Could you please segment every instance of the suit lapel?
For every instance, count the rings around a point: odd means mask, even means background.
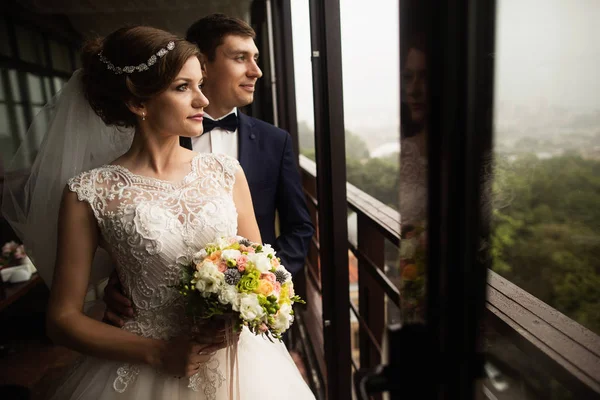
[[[254,124],[251,118],[242,113],[238,110],[239,127],[238,128],[238,158],[248,180],[249,181],[254,180],[255,167],[255,159],[253,162],[253,156],[258,154],[259,136],[255,133]]]

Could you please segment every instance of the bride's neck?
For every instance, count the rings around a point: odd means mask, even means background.
[[[149,134],[140,130],[136,130],[131,147],[122,157],[123,161],[127,161],[131,166],[143,169],[149,168],[157,173],[160,173],[166,170],[172,165],[174,161],[181,160],[181,156],[182,149],[179,143],[179,137],[173,135],[163,136],[156,134]]]

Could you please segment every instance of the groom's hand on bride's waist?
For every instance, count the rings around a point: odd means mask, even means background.
[[[199,329],[194,329],[192,336],[194,342],[203,345],[209,345],[206,349],[207,352],[215,352],[226,347],[233,342],[238,342],[240,333],[238,332],[231,332],[229,336],[230,343],[227,339],[226,327],[218,325],[212,327],[211,324],[205,324]]]
[[[134,314],[131,302],[122,292],[121,285],[116,271],[113,271],[104,290],[104,297],[103,299],[107,307],[104,316],[103,321],[114,326],[121,327],[124,325],[124,319],[132,318]]]

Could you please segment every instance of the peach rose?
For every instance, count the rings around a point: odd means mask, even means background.
[[[274,284],[266,280],[261,279],[258,284],[257,293],[262,294],[265,296],[268,296],[273,292],[274,288]]]
[[[240,245],[240,251],[250,253],[255,253],[255,251],[254,247],[250,246]]]
[[[221,255],[221,251],[216,251],[212,253],[206,258],[210,261],[216,264],[217,264],[220,259]]]

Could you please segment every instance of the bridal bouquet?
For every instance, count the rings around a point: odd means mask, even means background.
[[[254,333],[280,339],[293,321],[293,307],[294,302],[305,303],[300,297],[295,295],[291,275],[280,262],[271,246],[267,244],[263,245],[251,242],[241,237],[221,238],[195,254],[191,262],[187,262],[182,265],[183,277],[177,288],[186,299],[187,312],[193,317],[206,319],[232,316],[237,322],[237,327],[246,326]]]

